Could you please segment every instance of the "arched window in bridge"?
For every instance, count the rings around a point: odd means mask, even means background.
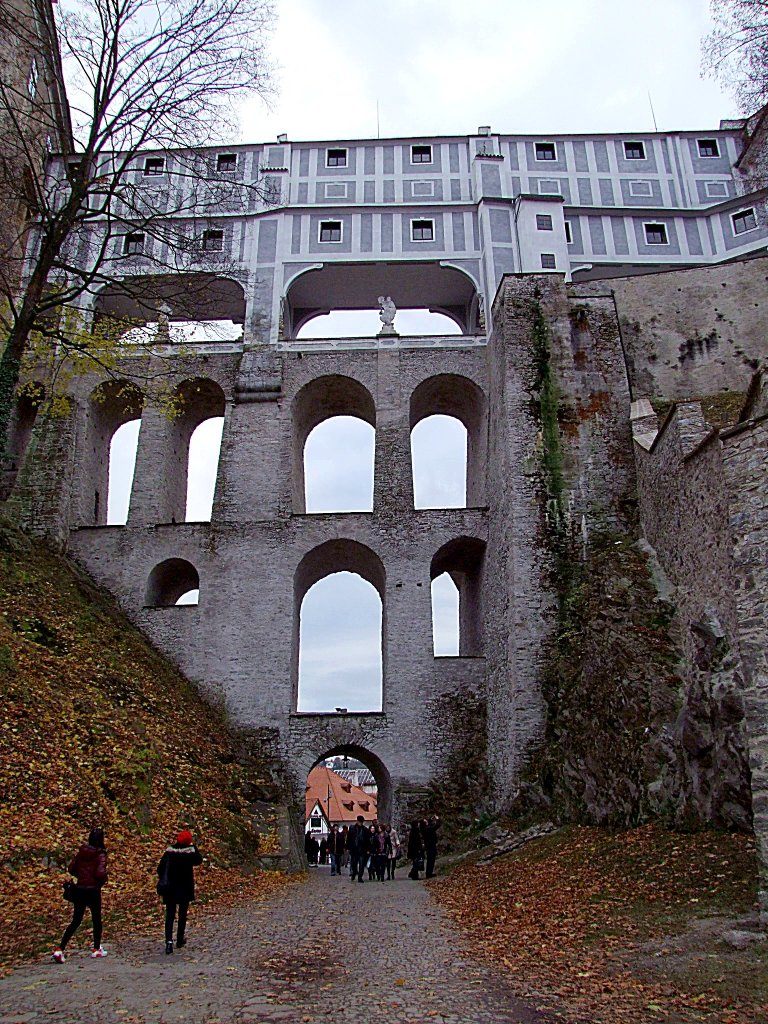
[[[413,391],[410,402],[411,447],[414,488],[414,504],[417,509],[432,508],[476,507],[485,504],[485,468],[487,445],[487,424],[485,396],[479,386],[471,380],[460,375],[444,374],[423,380]]]
[[[177,464],[168,466],[169,505],[172,521],[210,521],[218,467],[225,408],[224,392],[218,383],[205,377],[184,380],[177,388],[174,397],[176,413],[170,428],[169,460]]]
[[[204,420],[195,428],[190,437],[187,473],[187,487],[185,521],[190,522],[207,522],[211,520],[224,421],[223,415]]]
[[[328,375],[310,381],[295,396],[292,409],[293,449],[292,483],[294,512],[320,512],[372,511],[376,412],[372,395],[362,383],[352,378],[340,375]]]
[[[82,522],[86,525],[123,525],[127,518],[133,481],[137,442],[144,399],[143,393],[132,383],[124,380],[112,380],[97,386],[91,394],[87,409],[88,419],[87,437],[82,453],[83,478],[89,482],[83,490]]]
[[[456,585],[448,572],[444,572],[432,580],[431,587],[433,638],[434,657],[459,655],[459,615],[460,595]]]
[[[483,655],[483,579],[485,543],[478,538],[462,536],[455,539],[442,546],[432,559],[430,573],[432,581],[434,653],[436,657],[443,656],[479,657]]]
[[[0,479],[0,500],[5,499],[10,493],[23,463],[34,425],[40,408],[45,399],[45,387],[40,381],[29,380],[18,389],[8,427],[7,458],[3,467],[3,475]]]
[[[112,436],[109,449],[109,478],[107,498],[107,525],[126,525],[133,482],[141,420],[137,418],[126,422],[119,427]]]
[[[383,704],[383,612],[384,570],[377,556],[365,546],[351,540],[336,540],[327,542],[309,553],[298,566],[295,582],[296,627],[295,632],[297,710],[301,712],[362,712],[381,711]]]
[[[316,315],[302,324],[297,333],[297,339],[368,338],[376,337],[383,327],[378,308],[366,310],[335,310],[328,313]],[[394,327],[399,335],[408,336],[431,336],[458,335],[462,333],[460,326],[452,319],[444,314],[431,311],[427,309],[398,309],[395,316]]]
[[[197,604],[200,584],[199,575],[195,567],[189,561],[179,558],[170,558],[161,562],[152,569],[147,584],[145,595],[145,607],[171,607],[181,605]]]

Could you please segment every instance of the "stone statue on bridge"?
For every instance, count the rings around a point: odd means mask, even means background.
[[[383,325],[380,334],[396,334],[393,324],[397,309],[395,304],[390,296],[378,296],[378,301],[380,309],[379,315]]]

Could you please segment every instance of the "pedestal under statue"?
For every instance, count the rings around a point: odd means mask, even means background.
[[[397,309],[391,297],[378,296],[378,301],[380,309],[379,315],[383,325],[378,335],[397,335],[398,333],[394,328],[393,324]]]

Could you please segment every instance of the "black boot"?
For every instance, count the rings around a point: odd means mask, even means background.
[[[173,941],[166,941],[165,946],[165,951],[166,955],[173,953]]]

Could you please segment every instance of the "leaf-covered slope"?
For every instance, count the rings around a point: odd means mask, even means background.
[[[104,827],[110,856],[110,880],[105,894],[107,913],[139,921],[155,910],[154,867],[166,842],[182,824],[192,828],[206,856],[202,890],[212,896],[240,883],[240,867],[252,867],[256,856],[273,850],[277,841],[267,819],[256,832],[249,802],[274,797],[275,787],[265,766],[237,752],[243,748],[220,714],[204,702],[189,683],[154,650],[105,597],[63,559],[0,525],[0,798],[0,960],[28,953],[58,933],[67,909],[61,900],[62,871],[91,826]],[[277,877],[257,872],[252,888],[277,884]]]

